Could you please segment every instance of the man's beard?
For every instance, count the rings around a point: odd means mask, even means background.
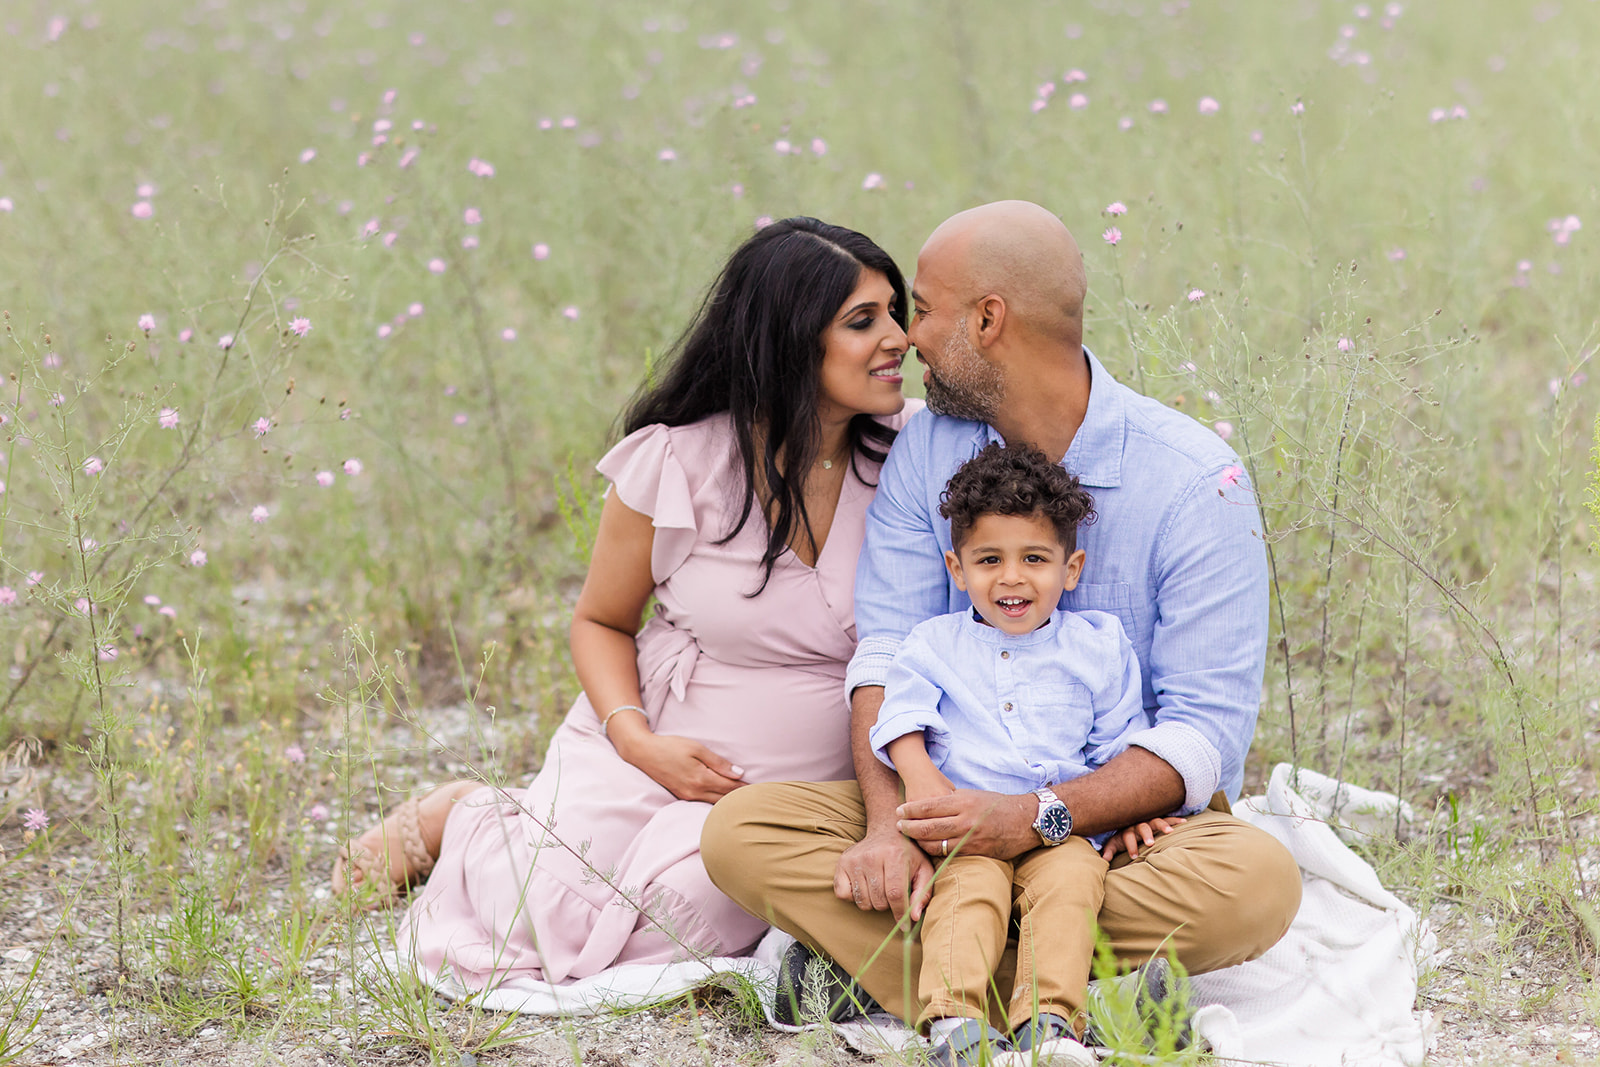
[[[936,414],[971,421],[992,423],[1003,399],[1004,382],[1001,370],[982,358],[972,345],[967,333],[967,320],[963,317],[947,343],[942,358],[943,372],[936,372],[930,365],[925,404]]]

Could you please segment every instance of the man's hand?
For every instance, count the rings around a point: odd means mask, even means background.
[[[908,915],[913,922],[919,921],[931,896],[934,870],[930,860],[900,833],[891,830],[886,832],[869,832],[865,838],[845,851],[837,861],[834,884],[835,895],[843,900],[853,900],[862,911],[890,910],[898,922]]]
[[[1110,862],[1120,851],[1127,851],[1132,858],[1137,859],[1140,841],[1147,846],[1154,844],[1156,834],[1169,834],[1187,819],[1180,817],[1170,816],[1163,818],[1154,818],[1123,830],[1112,835],[1108,840],[1101,853],[1104,859]]]
[[[1012,795],[974,790],[955,790],[947,795],[904,803],[897,811],[899,831],[913,840],[932,857],[939,858],[958,849],[964,854],[1009,859],[1039,846],[1042,842],[1032,823],[1037,816],[1038,798],[1032,794]]]

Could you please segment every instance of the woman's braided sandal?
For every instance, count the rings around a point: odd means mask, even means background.
[[[424,881],[434,868],[436,860],[428,851],[421,834],[419,800],[413,799],[400,804],[390,816],[405,863],[397,877],[390,859],[391,838],[386,833],[383,846],[377,853],[351,839],[339,852],[332,876],[333,891],[340,893],[370,884],[379,887],[379,895],[388,898],[396,897],[400,890]],[[390,820],[385,819],[378,829],[384,829]]]

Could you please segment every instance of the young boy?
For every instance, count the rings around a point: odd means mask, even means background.
[[[1038,795],[1040,846],[1009,861],[961,854],[960,841],[947,842],[920,933],[924,955],[919,985],[927,1006],[920,1020],[934,1042],[933,1064],[997,1063],[1094,1064],[1093,1055],[1078,1041],[1107,863],[1091,841],[1071,835],[1071,815],[1049,787],[1085,774],[1124,750],[1128,736],[1145,727],[1139,663],[1119,620],[1106,612],[1057,610],[1063,591],[1076,587],[1086,554],[1076,547],[1076,527],[1093,520],[1092,499],[1074,477],[1030,446],[984,448],[949,480],[939,511],[951,524],[952,546],[945,560],[956,586],[970,596],[973,609],[929,619],[908,634],[887,677],[884,702],[870,737],[877,756],[898,771],[908,802],[965,788]],[[1019,928],[1015,985],[1006,1013],[1016,1044],[987,1030],[988,997],[1014,915]]]

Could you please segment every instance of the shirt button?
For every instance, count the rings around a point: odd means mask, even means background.
[[[1013,702],[1005,702],[1003,706],[1003,711],[1009,712],[1013,710]]]
[[[1003,651],[999,654],[1002,659],[1010,659],[1010,651]]]

